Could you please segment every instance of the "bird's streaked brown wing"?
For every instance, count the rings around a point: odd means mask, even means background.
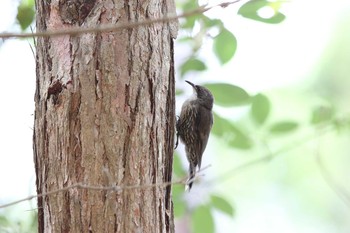
[[[200,153],[198,156],[198,166],[200,169],[201,165],[202,156],[204,152],[207,145],[208,140],[210,131],[213,123],[213,116],[211,112],[203,106],[199,106],[199,111],[196,118],[195,122],[197,125],[196,129],[198,130],[195,133],[198,142],[196,150]]]

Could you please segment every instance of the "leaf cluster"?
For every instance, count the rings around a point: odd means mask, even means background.
[[[251,151],[262,141],[257,141],[256,132],[260,133],[260,139],[288,138],[288,136],[295,135],[306,128],[313,130],[326,127],[338,130],[350,129],[350,118],[339,116],[339,113],[332,104],[320,103],[310,109],[308,122],[301,121],[290,116],[279,118],[273,115],[273,110],[280,109],[288,109],[288,106],[277,106],[267,93],[258,93],[252,94],[240,87],[229,83],[216,82],[212,83],[198,83],[207,87],[213,94],[215,98],[213,135],[232,149]],[[225,26],[221,19],[211,18],[206,15],[199,15],[181,20],[181,28],[186,34],[179,39],[180,43],[186,43],[190,45],[192,50],[189,56],[179,67],[180,79],[184,79],[188,74],[208,71],[208,66],[205,62],[205,58],[201,57],[199,52],[205,40],[212,40],[212,53],[220,64],[224,65],[233,59],[238,46],[236,36],[229,30]],[[209,198],[206,204],[202,204],[189,211],[186,202],[178,198],[174,198],[176,218],[191,213],[191,224],[193,232],[215,232],[215,223],[213,219],[214,210],[219,210],[231,217],[235,214],[234,207],[228,200],[218,194],[208,193]],[[280,11],[283,1],[250,0],[240,6],[237,14],[247,19],[269,24],[279,24],[287,17]],[[174,176],[183,177],[186,173],[177,154],[174,163]],[[242,117],[230,116],[221,113],[220,109],[243,109]],[[186,1],[180,6],[183,10],[199,8],[198,1]],[[173,197],[181,197],[184,188],[178,186],[173,189]],[[262,13],[267,10],[271,13],[268,17]],[[177,89],[177,94],[182,95],[182,91]]]

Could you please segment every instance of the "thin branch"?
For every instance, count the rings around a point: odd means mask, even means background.
[[[214,8],[218,7],[225,8],[242,0],[236,0],[234,1],[226,2],[215,5],[209,7],[205,6],[201,6],[196,9],[177,15],[164,17],[163,18],[144,20],[145,21],[135,22],[121,23],[116,25],[114,24],[110,24],[100,25],[96,27],[84,27],[86,28],[77,27],[66,29],[60,29],[52,31],[46,31],[31,33],[0,33],[0,38],[17,38],[40,37],[48,37],[68,35],[74,36],[87,33],[96,33],[116,31],[144,26],[145,26],[157,23],[162,23],[174,21],[179,19],[201,14],[210,10]]]
[[[28,40],[28,43],[32,52],[32,53],[34,60],[36,59],[36,55],[32,45]],[[33,39],[34,48],[36,48],[36,39],[34,36]],[[33,33],[33,28],[30,26],[31,33],[33,34],[34,32]]]
[[[316,153],[316,161],[322,176],[328,185],[349,208],[350,206],[350,193],[343,187],[338,184],[333,177],[324,164],[320,154],[319,149]]]
[[[131,185],[119,186],[115,185],[109,186],[98,186],[88,185],[80,183],[75,184],[62,188],[44,193],[36,195],[32,195],[25,198],[21,199],[2,205],[0,205],[0,209],[15,205],[22,202],[31,200],[35,198],[43,197],[56,194],[62,192],[67,191],[71,189],[77,188],[78,189],[84,189],[98,191],[109,191],[120,192],[126,190],[139,189],[143,189],[159,187],[163,188],[172,185],[184,184],[184,185],[188,183],[188,177],[184,178],[174,182],[167,182],[148,184],[139,184]],[[199,170],[196,176],[211,166],[209,165]],[[191,179],[194,180],[195,178]]]
[[[232,178],[236,175],[241,173],[243,171],[253,167],[257,165],[269,162],[275,158],[280,156],[282,153],[293,150],[314,140],[317,139],[314,135],[313,133],[312,135],[308,135],[301,139],[287,145],[274,152],[273,152],[269,149],[268,145],[265,144],[269,151],[266,155],[259,158],[254,159],[248,162],[246,162],[241,165],[240,165],[221,174],[209,181],[210,183],[217,184],[228,180]],[[331,131],[334,129],[331,127],[327,127],[322,130],[322,133],[326,133]]]
[[[51,195],[70,190],[75,188],[80,189],[85,189],[97,191],[112,191],[119,192],[124,190],[137,189],[141,189],[157,187],[165,187],[169,185],[178,184],[182,184],[186,183],[182,180],[178,180],[180,181],[172,182],[159,183],[151,184],[140,185],[120,186],[115,186],[117,185],[109,186],[96,186],[88,185],[80,183],[75,184],[59,189],[40,194],[36,195],[32,195],[25,198],[21,199],[2,205],[0,205],[0,209],[8,207],[22,202],[31,200],[35,198],[38,198]]]

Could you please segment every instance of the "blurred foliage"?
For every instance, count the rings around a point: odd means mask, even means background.
[[[242,129],[237,126],[233,122],[228,119],[230,118],[224,118],[220,116],[214,112],[214,124],[211,133],[216,136],[223,140],[223,142],[225,142],[230,146],[241,149],[249,149],[253,146],[252,141],[246,132]],[[215,93],[212,94],[215,96]]]
[[[311,122],[313,124],[317,124],[328,123],[334,116],[334,110],[332,106],[317,106],[319,107],[315,107],[312,113]]]
[[[250,96],[245,90],[237,86],[231,84],[225,83],[215,83],[211,84],[205,84],[204,86],[211,90],[215,97],[215,104],[225,107],[231,107],[244,105],[250,102],[251,97]]]
[[[220,33],[214,38],[214,42],[213,47],[214,52],[221,64],[224,64],[231,60],[235,53],[237,45],[237,41],[234,35],[228,30],[222,27],[220,29]]]
[[[188,71],[203,71],[207,69],[206,65],[198,56],[198,52],[202,46],[204,40],[209,38],[213,40],[212,50],[220,64],[224,65],[233,58],[237,48],[237,40],[234,34],[225,27],[223,22],[219,19],[214,19],[204,15],[195,15],[184,19],[180,19],[182,32],[187,36],[178,37],[179,42],[190,44],[192,50],[191,57],[184,62],[180,67],[181,73],[181,77],[185,76]],[[282,22],[285,18],[283,14],[279,12],[282,2],[280,0],[272,2],[264,0],[252,0],[243,4],[237,13],[244,17],[250,19],[260,22],[274,24]],[[198,0],[188,0],[178,4],[178,8],[183,11],[187,11],[199,8]],[[264,17],[260,16],[260,10],[270,10],[269,17]]]
[[[37,220],[37,212],[35,211],[18,214],[13,212],[16,212],[16,206],[15,206],[0,210],[0,233],[29,233],[33,232],[33,233],[38,231]],[[35,15],[35,0],[21,0],[19,5],[17,9],[17,13],[16,17],[17,21],[16,24],[18,24],[23,31],[25,30],[33,23]]]
[[[265,0],[253,0],[249,1],[245,4],[239,9],[238,14],[242,15],[244,17],[258,21],[259,21],[272,24],[280,23],[286,18],[283,14],[279,12],[280,6],[281,8],[282,1],[275,1],[273,2]],[[263,17],[259,15],[259,11],[265,8],[266,10],[270,10],[274,13],[269,17]]]
[[[254,121],[255,122],[259,125],[262,125],[266,120],[269,115],[270,111],[270,107],[271,105],[269,99],[263,94],[260,93],[256,95],[252,98],[251,113],[251,115]]]
[[[209,205],[201,205],[203,206],[198,206],[193,212],[191,219],[192,225],[192,232],[210,233],[214,232],[215,227],[214,226],[214,220],[212,215],[211,206]]]
[[[217,82],[215,83],[198,83],[210,89],[215,98],[215,105],[226,109],[239,108],[244,108],[246,112],[241,118],[237,119],[224,114],[214,108],[214,122],[212,133],[221,143],[233,149],[253,152],[256,148],[262,145],[266,147],[267,153],[272,156],[260,161],[268,161],[275,155],[283,151],[294,148],[300,144],[294,145],[287,139],[296,135],[300,136],[308,130],[317,132],[320,128],[329,127],[334,130],[349,129],[349,118],[340,116],[332,104],[323,104],[314,106],[309,112],[310,122],[305,122],[293,117],[294,115],[280,117],[273,113],[273,108],[288,109],[288,106],[280,106],[266,93],[259,93],[252,95],[242,88],[228,83]],[[210,68],[205,62],[205,58],[200,57],[199,51],[203,44],[204,40],[212,40],[212,54],[218,61],[222,65],[226,64],[234,57],[238,44],[237,40],[234,34],[228,30],[220,19],[213,19],[205,15],[199,15],[180,20],[184,36],[178,38],[178,43],[185,43],[190,45],[191,50],[189,58],[180,65],[180,79],[184,79],[191,72],[204,72]],[[229,201],[218,194],[207,193],[208,199],[203,199],[202,203],[195,206],[183,197],[184,190],[174,186],[173,194],[174,200],[175,215],[178,219],[190,215],[192,232],[215,232],[214,210],[219,210],[229,216],[234,217],[235,209]],[[275,24],[282,23],[286,16],[280,12],[282,1],[251,0],[244,3],[238,10],[238,14],[248,19],[262,23]],[[177,154],[175,154],[174,169],[174,179],[184,177],[186,173]],[[187,0],[178,6],[183,11],[199,7],[198,1]],[[275,152],[270,150],[267,141],[273,145],[278,143],[280,149]],[[179,91],[182,95],[184,91]]]
[[[207,66],[203,60],[198,56],[198,52],[202,45],[204,40],[209,38],[213,40],[212,51],[215,56],[221,65],[228,63],[234,56],[238,45],[237,40],[233,33],[226,28],[220,19],[212,19],[205,15],[198,15],[180,20],[181,24],[181,30],[185,31],[185,36],[178,38],[179,43],[186,43],[191,45],[192,51],[191,55],[180,67],[181,79],[189,72],[202,72],[206,70]],[[251,119],[258,125],[262,125],[266,120],[270,112],[271,104],[267,96],[262,93],[252,96],[245,90],[240,87],[226,83],[209,83],[204,85],[212,92],[215,97],[215,104],[226,108],[230,107],[251,106]],[[228,200],[220,196],[212,194],[206,205],[200,205],[191,210],[192,215],[191,219],[193,232],[206,232],[211,233],[215,231],[215,225],[213,219],[213,209],[217,209],[232,217],[234,213],[234,209]],[[218,113],[214,113],[214,123],[212,133],[233,148],[248,150],[254,146],[254,142],[248,135],[250,134],[245,129],[238,127],[228,117],[221,117]],[[273,3],[262,0],[249,1],[242,5],[238,12],[244,17],[266,23],[279,23],[286,17],[278,11],[280,5],[279,1]],[[270,133],[287,133],[297,127],[291,122],[282,122],[271,126]],[[179,217],[184,216],[186,209],[185,200],[174,198],[175,217]],[[183,169],[177,154],[176,153],[174,161],[174,178],[178,177],[182,177],[187,173]],[[184,11],[199,8],[198,1],[188,0],[178,6]],[[269,7],[273,9],[274,13],[270,18],[263,18],[259,16],[258,11],[265,7]],[[175,186],[173,189],[173,197],[180,197],[183,190]],[[216,35],[210,35],[211,31],[217,32]]]
[[[202,61],[195,58],[189,58],[185,63],[181,65],[181,75],[183,75],[188,72],[191,71],[203,71],[207,69],[206,65]]]
[[[33,22],[35,14],[34,5],[34,0],[22,0],[18,8],[17,17],[18,22],[22,30],[23,30],[27,29],[29,25]]]
[[[225,199],[222,197],[214,195],[212,195],[211,198],[211,202],[213,207],[219,210],[228,215],[233,216],[234,214],[234,209],[230,203]]]
[[[29,213],[19,215],[15,213],[16,217],[10,217],[15,214],[13,214],[15,207],[13,207],[9,209],[6,209],[0,212],[0,232],[3,233],[33,233],[38,231],[37,220],[37,212],[27,214]]]

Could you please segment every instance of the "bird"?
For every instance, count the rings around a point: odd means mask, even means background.
[[[189,163],[189,177],[187,181],[186,190],[190,190],[192,187],[197,168],[201,168],[202,157],[206,147],[211,129],[213,125],[213,115],[212,110],[214,102],[214,98],[211,92],[205,86],[196,85],[189,81],[185,80],[193,89],[193,94],[183,103],[180,114],[176,123],[176,131],[177,129],[175,148],[176,149],[178,145],[178,138],[184,145],[187,159]]]

